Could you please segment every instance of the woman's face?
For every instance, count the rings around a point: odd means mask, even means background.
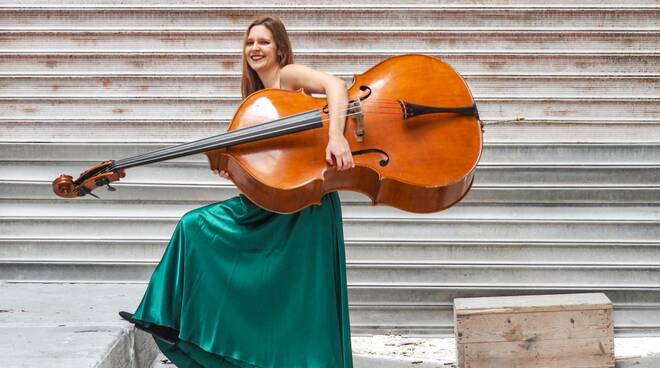
[[[268,28],[262,25],[256,25],[251,28],[245,46],[245,56],[250,67],[258,72],[269,69],[279,64],[278,61],[278,51],[271,32]]]

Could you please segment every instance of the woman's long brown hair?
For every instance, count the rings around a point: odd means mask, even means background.
[[[249,33],[254,26],[258,25],[262,25],[269,29],[271,32],[278,51],[282,56],[278,58],[280,67],[293,63],[294,59],[290,41],[284,25],[279,18],[272,16],[264,16],[256,19],[251,23],[244,34],[242,52],[242,72],[241,85],[242,97],[244,98],[254,92],[264,88],[264,86],[257,73],[249,65],[245,53],[245,47]]]

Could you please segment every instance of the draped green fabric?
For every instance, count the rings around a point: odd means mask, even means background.
[[[178,330],[180,342],[172,345],[153,337],[161,351],[179,368],[197,367],[312,367],[345,368],[352,367],[352,358],[346,280],[345,258],[340,201],[336,192],[324,195],[321,205],[314,205],[294,214],[277,214],[262,209],[242,195],[190,211],[181,218],[160,262],[155,269],[134,318],[147,325],[156,324]]]

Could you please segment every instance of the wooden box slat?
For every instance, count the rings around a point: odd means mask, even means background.
[[[575,340],[554,340],[521,342],[506,342],[473,344],[465,346],[463,360],[467,364],[459,367],[480,368],[546,368],[550,367],[575,368],[593,368],[614,367],[614,363],[608,354],[613,350],[613,345],[604,339],[595,345],[593,339],[579,339]]]
[[[459,319],[457,323],[460,333],[457,337],[457,342],[462,343],[480,342],[519,341],[532,338],[541,339],[560,339],[585,338],[604,335],[610,326],[611,316],[611,310],[602,309],[591,311],[571,311],[551,312],[515,313],[503,318],[499,315],[472,315]]]
[[[459,314],[490,313],[491,312],[498,312],[497,309],[503,309],[502,312],[552,311],[566,309],[571,310],[612,308],[611,302],[604,293],[580,293],[578,294],[529,295],[519,296],[495,297],[459,298],[454,299],[454,305],[455,311]]]

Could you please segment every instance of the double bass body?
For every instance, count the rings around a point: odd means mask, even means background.
[[[231,131],[310,111],[318,111],[318,119],[324,122],[322,127],[206,152],[211,167],[228,171],[236,185],[250,200],[271,211],[285,213],[294,212],[318,202],[324,193],[336,190],[353,190],[367,195],[376,203],[382,203],[412,212],[435,212],[451,206],[462,198],[471,187],[474,171],[482,150],[482,131],[474,101],[465,82],[450,66],[436,58],[422,55],[403,55],[387,59],[360,75],[356,75],[348,93],[353,103],[349,109],[344,133],[353,152],[355,165],[353,169],[339,172],[325,163],[325,150],[328,134],[328,116],[324,108],[325,99],[308,96],[302,91],[288,91],[276,89],[261,90],[249,96],[240,105],[227,131]],[[298,118],[312,120],[313,114]]]

